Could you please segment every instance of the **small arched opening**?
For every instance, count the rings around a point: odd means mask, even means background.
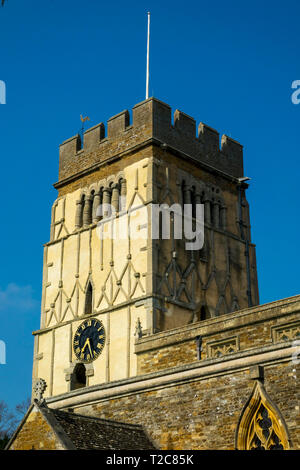
[[[202,305],[200,311],[200,321],[206,320],[206,319],[210,318],[209,311],[208,313],[208,308],[204,305]]]
[[[84,364],[82,363],[78,363],[75,367],[71,377],[71,390],[75,390],[86,386],[86,369]]]

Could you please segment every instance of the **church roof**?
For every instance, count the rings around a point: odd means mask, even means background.
[[[85,416],[59,410],[51,410],[51,412],[65,433],[72,442],[76,449],[111,450],[150,450],[155,448],[141,425],[130,424],[92,417]]]
[[[9,449],[16,437],[22,430],[22,426],[34,407],[40,413],[47,422],[65,450],[154,450],[156,448],[141,425],[120,422],[88,416],[80,415],[72,412],[49,408],[44,401],[42,404],[36,401],[31,406],[6,448]]]

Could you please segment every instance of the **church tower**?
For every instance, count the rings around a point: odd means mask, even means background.
[[[42,378],[47,382],[46,398],[87,386],[97,385],[137,376],[137,362],[134,346],[136,339],[259,304],[255,249],[251,241],[249,209],[245,194],[247,186],[243,171],[243,152],[241,144],[226,136],[222,136],[220,145],[218,132],[201,122],[196,133],[196,123],[193,118],[176,109],[172,120],[171,107],[155,98],[150,98],[132,107],[132,120],[127,110],[109,119],[106,128],[102,122],[83,133],[83,140],[77,135],[61,143],[59,158],[59,181],[54,185],[59,194],[52,208],[50,239],[44,248],[43,286],[40,329],[35,332],[33,379]],[[170,210],[170,237],[153,239],[153,205],[183,206],[191,204],[193,217],[198,203],[204,208],[204,243],[200,250],[187,249],[187,239],[174,237],[176,214]]]

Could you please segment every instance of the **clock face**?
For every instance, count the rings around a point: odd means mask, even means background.
[[[78,328],[74,336],[73,343],[74,352],[77,358],[82,362],[87,363],[91,362],[97,358],[101,353],[104,346],[105,340],[105,330],[103,325],[101,321],[95,318],[91,318],[84,321]]]

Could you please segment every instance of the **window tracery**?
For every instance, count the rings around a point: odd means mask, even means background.
[[[242,413],[236,435],[236,441],[237,449],[242,450],[288,450],[290,446],[287,430],[283,419],[279,411],[267,394],[261,382],[257,381],[250,397]]]

